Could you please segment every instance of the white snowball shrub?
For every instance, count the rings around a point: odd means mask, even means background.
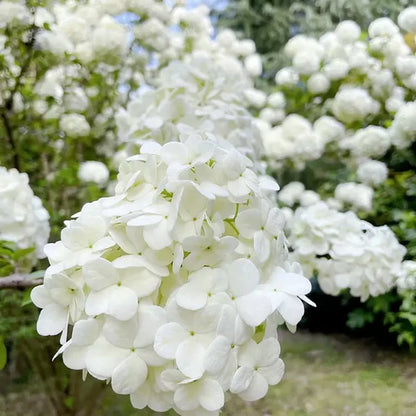
[[[36,259],[45,257],[43,249],[48,240],[50,231],[49,224],[49,214],[43,206],[41,201],[38,197],[34,195],[29,183],[29,179],[26,173],[20,173],[15,169],[8,170],[4,167],[0,167],[0,240],[2,240],[15,243],[19,249],[31,248],[35,248],[35,255],[30,260],[31,265],[36,264]]]
[[[402,263],[402,268],[400,272],[399,277],[397,281],[397,286],[399,291],[410,290],[416,290],[416,261],[407,260]]]
[[[352,182],[338,184],[335,190],[335,198],[339,201],[343,203],[348,204],[352,206],[358,210],[369,211],[371,210],[374,191],[372,188],[366,185]]]
[[[388,175],[388,169],[385,163],[379,161],[373,160],[365,160],[358,165],[357,172],[357,176],[358,180],[368,185],[372,186],[376,186],[382,183],[387,179]]]
[[[288,263],[284,233],[284,217],[269,195],[279,187],[272,179],[259,178],[252,169],[252,162],[230,145],[225,146],[209,133],[203,136],[192,134],[162,145],[150,140],[141,146],[141,152],[121,164],[114,196],[85,205],[76,218],[67,222],[59,241],[46,247],[51,266],[46,270],[44,284],[32,290],[32,300],[42,310],[36,327],[41,335],[61,335],[63,361],[69,368],[83,371],[98,379],[110,381],[115,393],[130,395],[133,406],[140,409],[146,407],[162,412],[172,408],[182,415],[218,415],[224,403],[224,393],[229,391],[247,400],[257,400],[265,395],[269,386],[279,383],[284,371],[276,330],[277,325],[285,322],[292,330],[304,314],[303,301],[310,302],[305,296],[312,289],[297,263]],[[67,340],[68,325],[73,326],[71,338]]]
[[[363,302],[370,296],[377,296],[387,292],[395,286],[398,278],[402,275],[402,262],[406,249],[399,244],[393,232],[386,226],[376,227],[365,221],[361,220],[351,211],[343,213],[329,207],[325,202],[322,201],[313,205],[296,209],[287,226],[289,233],[288,237],[293,258],[307,268],[310,276],[317,272],[318,282],[324,292],[333,295],[338,295],[343,289],[348,289],[352,296],[360,297]]]
[[[93,182],[100,186],[104,186],[108,183],[109,177],[109,171],[107,167],[104,163],[97,161],[87,161],[80,164],[78,175],[79,179],[83,182]]]

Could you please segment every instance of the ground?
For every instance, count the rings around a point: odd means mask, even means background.
[[[236,397],[228,401],[222,416],[416,416],[416,357],[406,353],[380,347],[370,340],[359,340],[340,335],[327,335],[299,332],[293,335],[288,333],[281,334],[282,357],[286,365],[285,377],[279,385],[271,387],[266,398],[255,403],[245,403]],[[42,406],[42,396],[33,397],[29,394],[10,394],[6,397],[0,397],[0,416],[53,416],[53,412]],[[101,408],[94,416],[113,416],[156,415],[155,413],[134,411],[130,406],[127,397],[116,397],[109,392],[104,398]]]

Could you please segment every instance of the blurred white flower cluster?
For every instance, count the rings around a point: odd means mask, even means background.
[[[348,289],[352,296],[360,297],[363,302],[370,296],[376,296],[386,293],[399,284],[399,277],[404,275],[406,262],[402,262],[407,249],[399,244],[393,232],[386,226],[376,227],[366,221],[361,220],[351,211],[343,213],[332,208],[323,201],[306,206],[302,206],[291,212],[290,208],[285,208],[287,217],[290,218],[287,225],[288,237],[292,259],[300,262],[311,278],[316,272],[320,287],[326,293],[337,296],[343,289]],[[295,191],[295,184],[287,185]],[[288,200],[283,192],[284,199]]]
[[[173,62],[161,71],[158,80],[158,88],[148,91],[129,102],[126,110],[120,110],[116,117],[120,140],[127,143],[127,152],[134,154],[141,144],[150,138],[162,144],[173,140],[174,137],[180,137],[179,131],[196,132],[200,130],[214,134],[218,139],[226,140],[254,161],[258,160],[263,153],[262,141],[258,130],[250,113],[245,109],[243,92],[251,86],[251,82],[239,60],[227,54],[220,52],[209,54],[201,50],[188,56],[186,60]]]
[[[343,21],[332,31],[326,33],[318,39],[304,35],[298,35],[289,40],[284,51],[291,61],[291,65],[280,69],[275,76],[277,88],[269,97],[267,103],[259,114],[259,122],[267,154],[272,162],[279,166],[289,161],[298,169],[304,169],[304,162],[319,159],[330,146],[331,151],[338,149],[339,154],[350,159],[348,163],[356,169],[362,162],[362,158],[382,158],[393,145],[399,149],[409,148],[416,139],[416,103],[412,101],[416,90],[416,61],[414,35],[411,29],[415,24],[415,7],[408,7],[399,16],[397,25],[387,17],[377,19],[370,24],[367,32],[362,32],[360,27],[353,21]],[[333,116],[331,123],[334,134],[329,136],[323,131],[316,130],[311,124],[324,117]],[[279,93],[281,98],[277,109],[270,103]],[[375,186],[381,182],[363,179],[364,183]],[[300,117],[305,116],[309,121]]]
[[[31,263],[30,266],[36,263],[36,259],[45,257],[43,249],[49,238],[49,214],[43,206],[41,201],[38,197],[34,195],[29,183],[29,179],[26,173],[20,173],[15,169],[8,170],[4,167],[0,167],[0,240],[11,242],[15,243],[18,249],[35,248],[35,255],[28,259]]]
[[[274,180],[258,176],[252,169],[253,163],[228,143],[209,133],[202,135],[182,133],[182,137],[161,145],[150,138],[141,147],[140,152],[121,164],[114,197],[104,198],[85,206],[75,219],[67,222],[57,243],[47,245],[45,250],[51,263],[45,274],[44,284],[32,290],[32,299],[42,310],[36,327],[41,335],[61,335],[63,359],[68,368],[82,370],[101,380],[109,380],[115,393],[130,395],[133,406],[140,409],[148,406],[157,412],[172,408],[182,415],[218,415],[224,403],[224,393],[230,391],[249,401],[259,399],[266,394],[269,386],[279,383],[284,369],[277,337],[277,325],[285,323],[293,331],[305,311],[302,301],[310,302],[306,297],[312,286],[297,263],[289,263],[283,230],[285,219],[269,195],[279,188]],[[71,338],[67,341],[68,325],[73,325]]]

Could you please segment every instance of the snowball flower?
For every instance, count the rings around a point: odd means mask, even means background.
[[[355,208],[359,210],[369,211],[372,207],[372,201],[374,192],[372,188],[366,185],[350,182],[348,183],[344,183],[338,184],[335,190],[335,198],[340,201],[351,205]]]
[[[279,383],[284,371],[276,332],[277,324],[286,323],[292,330],[303,316],[305,296],[311,289],[310,282],[303,276],[299,265],[289,263],[283,230],[284,217],[269,194],[279,188],[272,179],[260,178],[252,169],[253,163],[229,144],[211,134],[198,135],[193,131],[161,146],[151,139],[142,144],[140,152],[121,163],[114,196],[86,204],[73,220],[67,221],[60,240],[45,249],[52,265],[45,271],[45,283],[32,291],[32,301],[42,309],[38,322],[38,332],[43,335],[60,335],[65,366],[85,372],[100,380],[108,380],[116,394],[130,394],[132,405],[140,409],[147,406],[156,411],[166,411],[172,408],[181,415],[217,415],[224,403],[224,396],[227,390],[251,401],[265,396],[268,386]],[[74,327],[69,333],[68,324]]]
[[[291,86],[296,85],[299,81],[299,77],[298,73],[293,69],[295,68],[288,67],[287,68],[283,68],[276,73],[275,80],[276,84],[280,86]]]
[[[73,113],[71,114],[65,114],[61,116],[60,123],[60,127],[62,131],[66,134],[71,137],[82,137],[87,136],[90,132],[90,126],[87,120],[82,114]]]
[[[278,193],[278,200],[284,204],[292,207],[295,203],[299,202],[300,198],[305,190],[305,186],[300,182],[296,182],[294,181],[284,186]]]
[[[412,6],[405,9],[399,14],[398,19],[398,23],[400,27],[404,30],[408,32],[415,33],[416,31],[416,7]]]
[[[375,158],[384,156],[384,155],[391,146],[391,140],[388,131],[381,127],[371,125],[363,129],[358,130],[353,136],[344,138],[340,143],[340,148],[349,149],[354,156],[358,158],[361,157]]]
[[[104,163],[97,161],[86,161],[81,164],[79,170],[78,175],[79,179],[83,182],[93,182],[100,186],[105,186],[109,179],[109,171],[107,167]]]
[[[371,224],[361,220],[351,211],[343,213],[331,208],[324,201],[317,204],[298,208],[289,221],[289,242],[293,251],[292,256],[308,268],[310,272],[317,271],[319,285],[324,292],[335,296],[344,290],[349,290],[352,296],[360,297],[363,302],[370,296],[376,296],[388,292],[395,286],[398,276],[403,276],[403,271],[406,267],[402,260],[406,251],[404,247],[399,244],[393,232],[387,226],[375,227]]]
[[[326,76],[324,74],[320,73],[316,73],[312,75],[311,75],[307,82],[307,87],[310,92],[314,94],[321,94],[327,92],[330,87],[330,82]]]
[[[368,160],[361,163],[358,167],[357,172],[357,176],[360,181],[371,186],[379,185],[387,179],[388,173],[388,169],[385,163],[378,161],[372,160]]]
[[[355,41],[360,37],[361,31],[360,27],[356,22],[349,20],[343,21],[339,23],[335,29],[335,33],[341,42],[346,43],[351,43]]]
[[[399,148],[407,148],[415,141],[416,137],[416,102],[408,102],[400,108],[396,115],[390,128],[389,129],[390,136],[393,144]]]
[[[44,258],[43,248],[49,237],[49,214],[43,206],[41,200],[33,194],[33,192],[29,185],[29,179],[26,173],[20,173],[15,169],[8,170],[4,167],[0,167],[0,240],[3,240],[15,243],[19,249],[31,248],[35,248],[35,255],[27,259],[29,268],[36,263],[36,258]]]
[[[400,273],[397,280],[397,287],[401,290],[416,290],[416,262],[414,261],[408,260],[403,262]]]
[[[247,56],[244,61],[244,64],[247,71],[252,77],[256,77],[261,75],[262,71],[262,63],[260,55],[256,54],[252,54],[252,55]]]
[[[337,92],[337,93],[332,104],[332,110],[335,116],[342,122],[347,123],[351,123],[364,120],[367,116],[377,114],[381,105],[371,97],[366,90],[356,87],[347,87]]]

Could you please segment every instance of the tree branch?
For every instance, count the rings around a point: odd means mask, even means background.
[[[36,278],[34,279],[27,275],[14,274],[7,277],[0,278],[0,289],[11,289],[26,288],[35,286],[39,285],[43,283],[43,278]]]
[[[13,132],[11,128],[9,120],[5,112],[4,111],[1,115],[5,129],[6,135],[7,138],[13,154],[13,163],[15,168],[20,172],[20,163],[18,155],[18,151],[16,143],[13,136]]]

